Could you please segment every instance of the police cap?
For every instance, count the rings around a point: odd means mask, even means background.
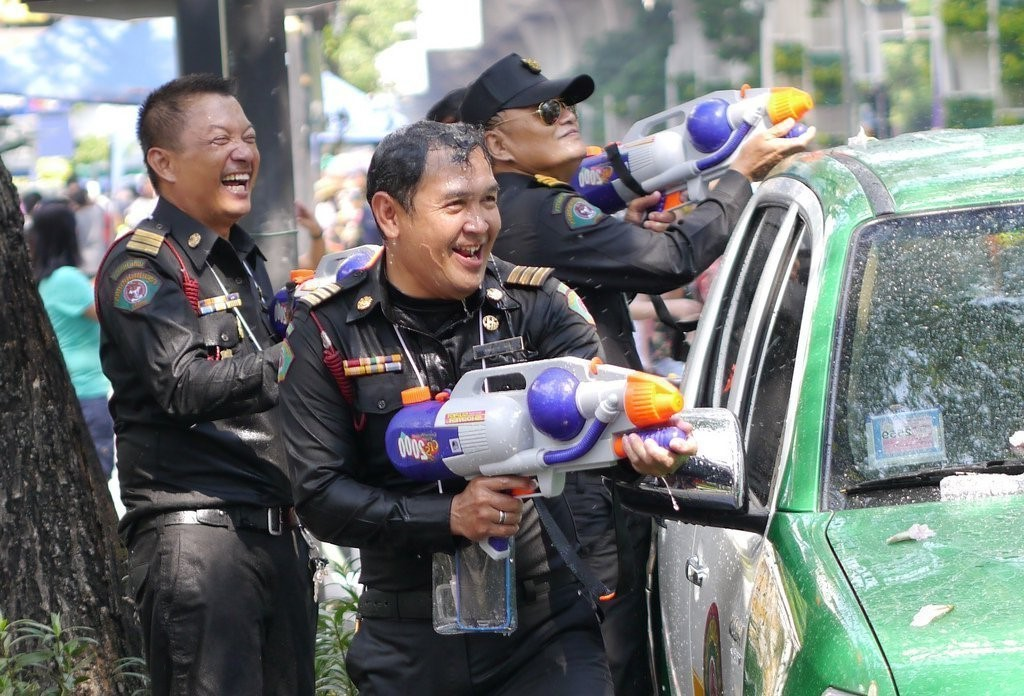
[[[461,119],[465,122],[480,125],[484,125],[503,109],[531,106],[552,98],[560,97],[571,106],[586,99],[594,92],[594,81],[589,75],[583,74],[570,78],[551,81],[542,75],[540,65],[532,59],[524,59],[516,53],[512,53],[493,64],[469,85],[460,110]]]

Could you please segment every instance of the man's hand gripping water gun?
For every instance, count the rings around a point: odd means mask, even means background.
[[[637,208],[645,209],[657,204],[658,211],[668,211],[707,198],[710,183],[732,168],[754,181],[759,180],[786,156],[806,149],[816,130],[797,122],[813,107],[813,101],[807,93],[793,87],[753,88],[745,87],[740,90],[719,90],[636,122],[626,134],[622,143],[614,143],[584,160],[570,184],[584,197],[610,215],[629,206],[627,217],[635,216]],[[665,123],[680,122],[677,126],[665,127]]]
[[[508,554],[508,538],[516,533],[522,512],[522,498],[534,495],[557,496],[563,491],[566,472],[607,468],[626,458],[639,474],[665,477],[696,451],[696,444],[687,438],[690,427],[679,419],[684,400],[676,387],[663,378],[594,361],[568,357],[476,370],[465,374],[452,391],[433,398],[417,389],[403,394],[406,405],[392,419],[385,437],[387,453],[397,470],[410,479],[432,481],[462,477],[470,480],[469,486],[452,501],[451,532],[480,543],[495,559]],[[498,382],[520,388],[492,392]]]

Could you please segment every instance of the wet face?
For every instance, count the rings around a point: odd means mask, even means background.
[[[260,158],[254,129],[236,98],[218,94],[201,94],[188,101],[182,130],[175,149],[152,147],[146,157],[161,178],[160,195],[226,239],[231,226],[250,211],[252,190],[259,170]]]
[[[552,125],[547,125],[537,112],[538,105],[528,107],[507,109],[497,113],[498,123],[487,130],[486,141],[495,162],[495,171],[515,171],[529,175],[541,174],[568,181],[579,166],[586,153],[586,147],[579,132],[579,121],[573,110],[564,107]]]
[[[388,194],[379,192],[374,195],[372,205],[385,240],[388,278],[400,291],[412,297],[435,299],[463,299],[471,295],[482,283],[490,253],[501,225],[497,205],[497,185],[486,157],[480,149],[474,150],[466,162],[453,162],[450,149],[429,151],[423,174],[409,210],[405,210]]]

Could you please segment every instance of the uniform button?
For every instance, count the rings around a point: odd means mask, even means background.
[[[386,405],[387,405],[385,400],[381,399],[382,400],[378,400],[377,405],[378,409],[381,410],[385,409]]]
[[[234,281],[236,285],[243,285],[245,280],[241,277],[235,277]]]
[[[229,335],[226,333],[221,333],[220,338],[223,342],[227,342],[229,339]]]

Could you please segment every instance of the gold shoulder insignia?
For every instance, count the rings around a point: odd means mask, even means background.
[[[155,256],[160,253],[160,249],[164,244],[164,232],[151,229],[146,229],[142,227],[136,227],[132,232],[127,244],[124,246],[129,250],[135,252],[141,252],[149,256]]]
[[[554,269],[550,267],[515,266],[511,271],[506,282],[512,285],[535,287],[541,286]]]
[[[535,74],[539,74],[541,71],[541,67],[538,61],[534,59],[530,58],[523,58],[522,63],[529,71]]]
[[[551,187],[562,186],[566,186],[566,183],[556,178],[545,175],[537,174],[534,177],[537,182],[543,185]]]
[[[303,296],[299,301],[307,305],[312,309],[327,299],[333,296],[342,290],[341,286],[336,283],[329,283]]]

